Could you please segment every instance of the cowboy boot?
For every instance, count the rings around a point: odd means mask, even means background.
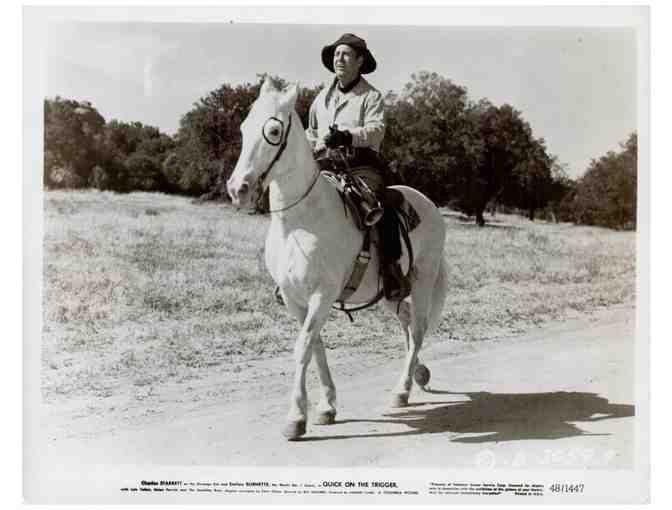
[[[390,264],[385,264],[383,272],[383,286],[386,299],[393,301],[401,301],[410,294],[411,287],[410,282],[403,272],[398,261]]]

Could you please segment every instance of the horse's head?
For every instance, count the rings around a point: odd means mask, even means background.
[[[272,78],[267,77],[262,85],[259,96],[241,126],[242,142],[241,152],[235,168],[227,183],[227,190],[234,204],[240,207],[246,207],[254,203],[268,186],[270,173],[278,175],[287,171],[287,165],[283,163],[283,155],[292,127],[292,115],[298,95],[298,86],[291,85],[282,90]],[[301,125],[293,126],[294,130],[301,129]]]

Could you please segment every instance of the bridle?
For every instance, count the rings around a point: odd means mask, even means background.
[[[261,127],[262,136],[267,143],[272,146],[278,146],[280,147],[264,172],[262,172],[257,180],[257,189],[264,190],[263,185],[271,170],[283,153],[286,148],[292,124],[292,115],[290,112],[286,133],[284,123],[282,120],[274,116],[270,117]],[[274,120],[280,123],[283,132],[285,136],[281,137],[281,141],[275,142],[271,141],[266,135],[264,128],[269,121]],[[269,209],[269,213],[283,212],[295,206],[307,197],[315,185],[321,173],[317,169],[313,180],[305,192],[295,201],[289,205],[278,209]],[[261,191],[257,197],[256,204],[258,209],[262,209],[262,203],[263,191]]]

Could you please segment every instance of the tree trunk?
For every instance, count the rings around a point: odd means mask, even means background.
[[[485,223],[483,212],[485,212],[483,210],[479,208],[476,212],[476,222],[478,226],[482,227],[486,224]]]

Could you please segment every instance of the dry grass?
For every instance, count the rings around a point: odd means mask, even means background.
[[[236,374],[245,361],[290,353],[297,327],[272,296],[273,285],[260,258],[268,219],[237,212],[223,205],[192,205],[188,199],[141,193],[125,195],[97,192],[48,192],[45,197],[43,391],[46,398],[107,397],[124,390],[139,399],[155,385],[201,378],[214,372]],[[573,317],[615,304],[633,302],[635,289],[635,234],[584,227],[531,222],[514,216],[498,216],[484,229],[463,221],[456,215],[446,211],[450,291],[436,341],[469,341],[516,334],[551,320]],[[325,328],[324,336],[328,349],[351,350],[372,356],[398,357],[402,347],[395,319],[377,309],[357,313],[354,325],[337,312]]]

